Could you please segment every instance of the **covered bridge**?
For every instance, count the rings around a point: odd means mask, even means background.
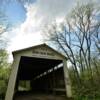
[[[28,94],[29,93],[31,93],[31,95],[38,94],[47,94],[54,95],[56,94],[63,95],[69,98],[72,97],[71,86],[69,77],[67,67],[67,58],[58,52],[47,45],[46,44],[43,44],[39,45],[24,49],[15,51],[13,52],[13,56],[14,60],[12,65],[12,69],[9,81],[6,95],[5,100],[18,100],[16,99],[18,95],[24,95],[24,96]],[[29,100],[34,100],[32,99],[26,99]],[[26,100],[25,98],[24,100]]]

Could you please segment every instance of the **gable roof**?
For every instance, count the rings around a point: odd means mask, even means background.
[[[55,52],[59,55],[60,55],[64,58],[66,59],[68,58],[61,53],[51,47],[45,43],[42,44],[38,45],[37,45],[30,47],[18,50],[12,52],[13,55],[22,51],[24,51],[36,48],[42,46],[44,46],[50,49]]]

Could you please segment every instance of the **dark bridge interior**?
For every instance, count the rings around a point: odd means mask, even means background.
[[[40,58],[26,57],[21,57],[20,64],[19,65],[19,69],[18,76],[20,80],[30,80],[43,73],[43,72],[47,72],[46,71],[53,68],[62,62],[61,60],[46,59]]]
[[[34,94],[39,93],[54,94],[58,94],[65,95],[65,88],[64,77],[63,68],[61,64],[62,62],[62,60],[47,59],[41,58],[28,57],[22,56],[20,60],[18,72],[17,78],[15,92],[15,96],[13,97],[16,97],[16,94],[21,93],[19,94],[24,93],[32,93]]]

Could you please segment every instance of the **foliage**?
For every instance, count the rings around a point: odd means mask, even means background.
[[[82,81],[81,88],[78,87],[75,79],[74,76],[72,68],[69,69],[70,73],[70,75],[72,83],[73,97],[74,95],[75,100],[99,100],[100,98],[100,90],[99,86],[100,82],[100,78],[97,73],[94,67],[93,68],[94,72],[93,75],[93,79],[92,84],[88,75],[88,72],[89,71],[85,70],[85,77],[81,76],[82,73],[80,73],[80,77]],[[100,64],[99,66],[99,71],[100,69]]]
[[[8,62],[7,64],[8,59],[8,55],[6,50],[2,49],[0,49],[0,68],[4,68],[2,67],[7,66]]]
[[[8,82],[10,71],[11,67],[10,69],[10,64],[8,62],[8,55],[6,50],[1,49],[0,52],[0,99],[3,99],[5,95]]]

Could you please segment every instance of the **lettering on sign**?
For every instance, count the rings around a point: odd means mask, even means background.
[[[33,55],[37,55],[46,56],[55,56],[55,54],[49,51],[45,48],[43,48],[45,49],[41,48],[37,50],[33,50],[32,53]]]

